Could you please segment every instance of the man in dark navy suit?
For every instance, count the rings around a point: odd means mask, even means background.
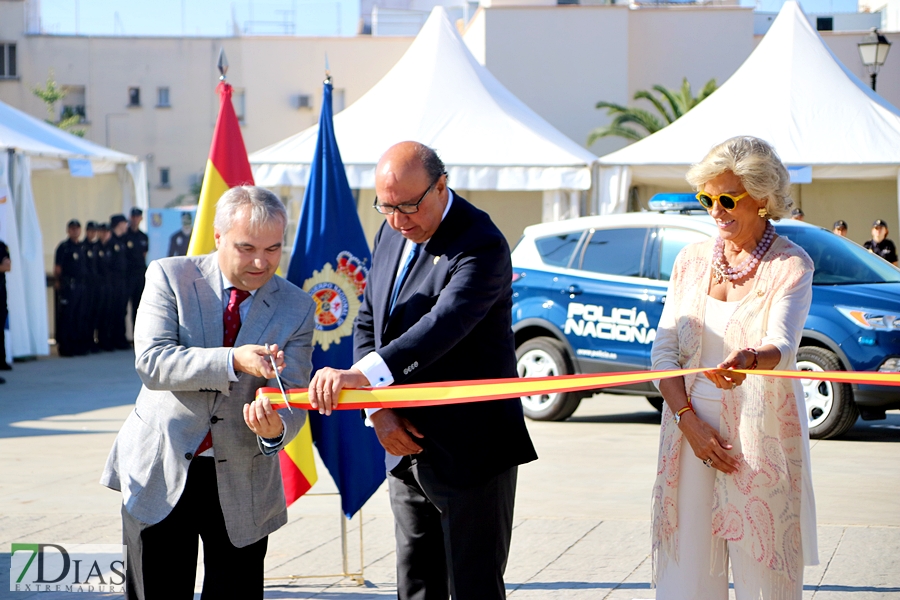
[[[517,374],[511,319],[511,265],[508,244],[489,216],[449,190],[443,163],[432,149],[415,142],[403,142],[388,149],[375,170],[376,208],[386,219],[377,235],[364,300],[355,325],[354,342],[356,364],[349,370],[321,369],[310,384],[310,400],[321,412],[330,413],[341,388],[511,377]],[[367,414],[387,454],[388,481],[396,524],[398,595],[402,600],[458,600],[506,598],[503,578],[511,537],[517,466],[537,458],[526,428],[520,400],[512,399],[459,405],[371,411]]]

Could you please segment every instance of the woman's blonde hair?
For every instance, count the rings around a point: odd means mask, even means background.
[[[789,217],[793,203],[790,197],[790,178],[788,172],[772,146],[763,140],[749,136],[738,136],[727,140],[712,148],[703,160],[690,168],[686,176],[688,183],[697,191],[701,191],[705,184],[718,176],[730,171],[740,178],[745,189],[756,199],[766,199],[766,210],[771,218],[776,219]]]

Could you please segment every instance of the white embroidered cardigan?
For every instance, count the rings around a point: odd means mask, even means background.
[[[718,431],[734,448],[730,453],[743,456],[741,469],[734,475],[716,472],[713,507],[713,535],[741,545],[764,568],[793,582],[802,575],[802,565],[818,564],[814,501],[810,467],[807,417],[800,381],[751,375],[736,389],[722,392],[722,414]],[[732,350],[772,344],[781,351],[781,359],[775,370],[796,369],[796,354],[812,296],[813,262],[800,247],[778,236],[760,263],[751,291],[743,298],[725,328],[723,360]],[[706,299],[709,287],[714,239],[686,246],[677,257],[652,352],[652,369],[694,368],[699,366]],[[652,522],[654,567],[669,556],[677,559],[677,490],[682,434],[666,404],[662,419],[658,473],[653,492]],[[686,390],[690,390],[696,375],[684,377]],[[682,451],[693,452],[686,442]]]

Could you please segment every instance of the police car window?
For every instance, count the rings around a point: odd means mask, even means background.
[[[692,230],[677,228],[666,228],[661,231],[660,252],[660,260],[659,279],[667,282],[671,276],[675,260],[678,254],[685,246],[709,238],[705,234]]]
[[[624,229],[604,229],[593,232],[583,251],[581,270],[612,275],[637,277],[641,275],[641,268],[646,237],[649,230],[645,228],[628,228]]]
[[[539,253],[544,263],[550,265],[555,266],[568,267],[571,258],[583,234],[583,231],[578,231],[565,234],[537,239],[535,243]]]
[[[829,231],[819,228],[784,225],[779,225],[775,227],[778,234],[796,243],[806,251],[814,262],[813,285],[827,285],[889,283],[900,283],[900,270],[850,240],[835,235]]]

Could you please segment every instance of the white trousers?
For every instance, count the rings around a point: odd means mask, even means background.
[[[695,455],[689,443],[683,439],[680,457],[677,505],[678,517],[678,562],[672,556],[661,556],[656,595],[657,600],[727,600],[729,596],[729,583],[726,566],[731,562],[736,600],[768,600],[774,597],[774,578],[751,557],[736,545],[712,536],[712,504],[716,469],[707,467]],[[721,400],[708,400],[692,397],[692,404],[698,417],[718,429],[721,407]],[[718,556],[726,556],[723,569],[712,566],[712,555],[714,547]],[[791,598],[802,599],[802,581],[798,581]]]

